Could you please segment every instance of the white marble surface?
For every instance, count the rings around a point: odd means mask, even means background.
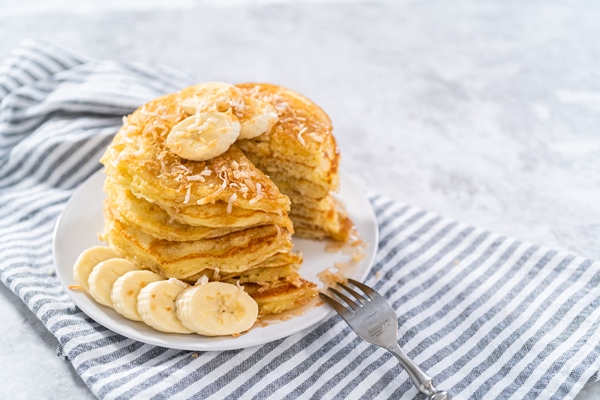
[[[67,0],[9,0],[0,3],[0,60],[24,38],[46,38],[96,58],[162,63],[195,71],[200,80],[267,81],[289,86],[320,103],[333,119],[343,157],[342,167],[364,181],[366,188],[491,230],[600,260],[600,68],[600,1],[531,1],[481,2],[476,0],[379,2],[255,1],[216,2],[116,0],[71,2]],[[56,341],[13,293],[0,285],[0,399],[83,399],[93,397],[68,363],[55,356]],[[600,399],[600,384],[591,385],[577,399]]]

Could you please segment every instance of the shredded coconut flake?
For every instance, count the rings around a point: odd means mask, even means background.
[[[201,277],[197,280],[196,285],[205,285],[209,282],[209,278],[205,275],[201,275],[203,276]]]
[[[197,201],[197,205],[201,205],[209,203],[214,201],[219,194],[223,191],[224,191],[228,184],[228,178],[225,170],[221,170],[218,175],[221,180],[223,181],[221,186],[213,193]]]
[[[317,142],[321,143],[324,142],[324,138],[321,136],[313,132],[309,133],[309,135],[311,138]]]
[[[127,131],[125,131],[122,135],[123,140],[126,142],[131,144],[134,143],[134,140],[126,135]]]
[[[123,151],[122,150],[114,161],[113,165],[117,167],[120,162],[125,156],[125,152]]]
[[[227,209],[227,214],[231,214],[234,201],[237,199],[237,194],[235,193],[233,193],[229,199]]]
[[[309,129],[305,126],[302,128],[301,128],[297,135],[297,137],[301,144],[304,146],[306,145],[306,143],[302,135]]]
[[[277,111],[282,112],[286,110],[289,106],[287,102],[277,102],[279,103],[275,104],[275,107]]]
[[[249,201],[249,205],[250,203],[251,205],[257,202],[263,198],[264,196],[263,192],[262,191],[262,187],[260,183],[256,183],[256,191],[257,193],[255,197]]]
[[[253,182],[248,178],[246,178],[245,180],[244,178],[244,182],[252,191],[256,190],[256,188]]]
[[[237,112],[243,111],[246,106],[246,105],[243,98],[230,98],[228,102],[231,107]]]
[[[184,204],[187,204],[189,202],[191,194],[191,186],[188,186],[187,189],[186,195],[184,200]]]
[[[188,179],[190,181],[198,181],[205,182],[205,179],[201,172],[200,174],[189,176]]]
[[[267,282],[263,281],[258,281],[260,282],[256,282],[261,286],[257,290],[258,293],[261,293],[265,291],[269,288],[269,284]]]
[[[148,111],[145,106],[140,110],[140,113],[146,116],[150,116],[150,117],[154,116],[158,116],[158,113],[154,112]]]
[[[176,284],[185,288],[186,287],[188,287],[188,285],[184,282],[181,281],[176,278],[169,278],[168,281],[168,283],[172,284]]]
[[[250,176],[248,170],[238,169],[233,171],[233,175],[235,179],[243,180],[246,179]]]

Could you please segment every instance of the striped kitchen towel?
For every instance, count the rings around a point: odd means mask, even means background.
[[[152,98],[198,81],[189,74],[165,67],[91,60],[45,41],[24,42],[3,64],[0,71],[0,280],[19,296],[60,342],[59,354],[67,358],[98,398],[314,398],[421,398],[390,353],[361,341],[337,315],[294,335],[260,346],[233,351],[196,353],[152,346],[123,337],[94,322],[75,307],[52,272],[52,233],[56,220],[73,190],[101,167],[97,161],[121,123],[121,117]],[[600,263],[469,226],[383,197],[371,195],[380,228],[379,252],[373,269],[366,282],[386,297],[397,311],[400,327],[399,342],[408,355],[432,375],[438,388],[449,390],[455,398],[539,398],[572,399],[586,383],[597,381],[600,362]]]

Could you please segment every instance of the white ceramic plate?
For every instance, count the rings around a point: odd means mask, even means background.
[[[67,286],[76,284],[72,276],[72,267],[80,253],[90,247],[104,244],[99,241],[98,236],[103,227],[103,218],[102,205],[104,199],[103,184],[105,175],[100,171],[85,182],[73,195],[68,202],[59,219],[54,233],[53,252],[58,278],[75,304],[87,315],[102,325],[118,333],[135,340],[163,347],[197,351],[218,351],[244,348],[262,344],[288,336],[314,325],[333,312],[328,306],[312,304],[304,307],[303,314],[284,321],[263,326],[258,324],[248,332],[236,338],[230,337],[206,337],[198,335],[170,334],[159,332],[140,322],[136,322],[126,319],[112,309],[98,304],[88,294],[77,291],[69,290]],[[342,174],[341,179],[341,190],[338,197],[344,204],[357,229],[360,238],[369,244],[366,250],[366,257],[346,272],[347,276],[362,281],[370,270],[376,253],[378,240],[378,230],[375,214],[364,192],[348,177]],[[322,286],[316,274],[339,262],[346,262],[350,257],[341,253],[331,253],[326,251],[326,243],[302,239],[293,239],[295,248],[302,252],[304,259],[300,272],[303,277]]]

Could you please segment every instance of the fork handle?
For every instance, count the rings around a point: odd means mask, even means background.
[[[424,371],[409,358],[405,354],[397,343],[395,345],[386,349],[389,351],[396,357],[409,375],[414,384],[419,391],[427,395],[430,400],[449,400],[450,396],[446,391],[437,391],[433,384],[433,379],[427,375]]]

